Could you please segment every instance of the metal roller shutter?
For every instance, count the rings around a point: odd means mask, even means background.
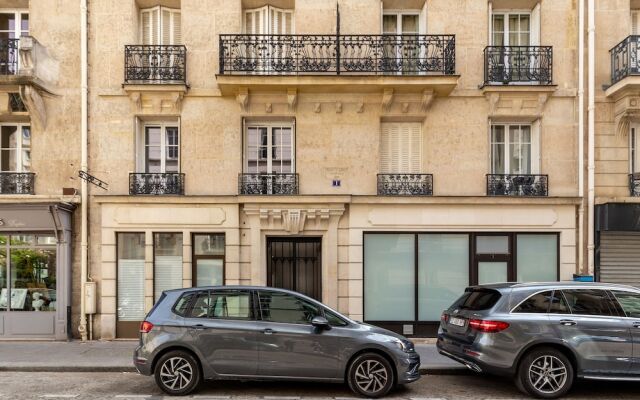
[[[640,287],[640,232],[602,232],[600,242],[600,282],[625,284]]]

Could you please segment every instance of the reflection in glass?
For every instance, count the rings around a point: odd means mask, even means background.
[[[193,243],[195,255],[224,255],[225,249],[225,238],[224,234],[195,234],[194,237],[194,243]]]
[[[55,311],[56,307],[56,249],[23,248],[10,248],[11,283],[11,311]]]
[[[558,278],[558,259],[557,250],[558,244],[556,235],[545,235],[517,234],[517,280],[519,282],[543,282],[556,281]]]
[[[476,240],[476,248],[477,254],[509,254],[509,240],[508,236],[478,236]]]
[[[223,265],[224,261],[221,259],[198,259],[196,262],[196,278],[197,276],[196,286],[200,287],[205,286],[214,286],[223,285]]]
[[[6,311],[8,307],[8,271],[6,261],[6,251],[4,248],[0,250],[0,311]],[[1,244],[6,245],[6,237],[2,237],[5,241]]]

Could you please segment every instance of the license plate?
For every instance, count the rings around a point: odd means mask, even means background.
[[[465,319],[453,317],[449,319],[449,323],[452,325],[458,326],[461,327],[465,326]]]

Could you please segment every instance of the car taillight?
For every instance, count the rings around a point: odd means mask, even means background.
[[[469,321],[469,326],[473,329],[477,330],[481,332],[490,333],[494,333],[502,331],[508,328],[509,324],[505,322],[499,321],[483,320],[477,319],[473,319]]]
[[[149,333],[153,328],[153,324],[147,321],[143,321],[141,325],[140,330],[141,333]]]
[[[447,323],[449,319],[449,315],[444,312],[443,312],[441,316],[441,320],[442,322]]]

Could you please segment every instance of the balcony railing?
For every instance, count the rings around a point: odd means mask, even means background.
[[[640,173],[634,173],[629,175],[629,180],[630,196],[636,197],[640,197]]]
[[[548,175],[514,174],[487,174],[487,196],[548,196]]]
[[[630,35],[610,50],[611,60],[611,81],[613,85],[627,76],[636,75],[640,75],[640,61],[638,56],[640,55],[640,36],[636,35]]]
[[[184,189],[185,173],[130,173],[129,180],[129,195],[184,195]]]
[[[220,75],[335,75],[346,74],[367,75],[455,75],[455,35],[264,35],[236,34],[238,35],[220,35]]]
[[[18,57],[19,39],[10,39],[4,38],[0,40],[0,75],[14,75],[18,73]]]
[[[487,46],[484,51],[485,73],[484,81],[485,85],[496,84],[533,84],[548,85],[552,83],[553,79],[553,52],[551,46]]]
[[[130,84],[142,83],[143,84],[186,84],[186,47],[183,45],[126,45],[125,50],[125,83]]]
[[[238,185],[239,194],[244,195],[293,195],[298,194],[298,174],[294,173],[278,173],[274,174],[248,173],[239,174]]]
[[[377,174],[377,191],[378,195],[387,196],[429,196],[433,195],[433,176],[430,174]]]
[[[35,173],[4,172],[0,172],[0,194],[19,194],[32,195],[34,194],[35,178]]]

